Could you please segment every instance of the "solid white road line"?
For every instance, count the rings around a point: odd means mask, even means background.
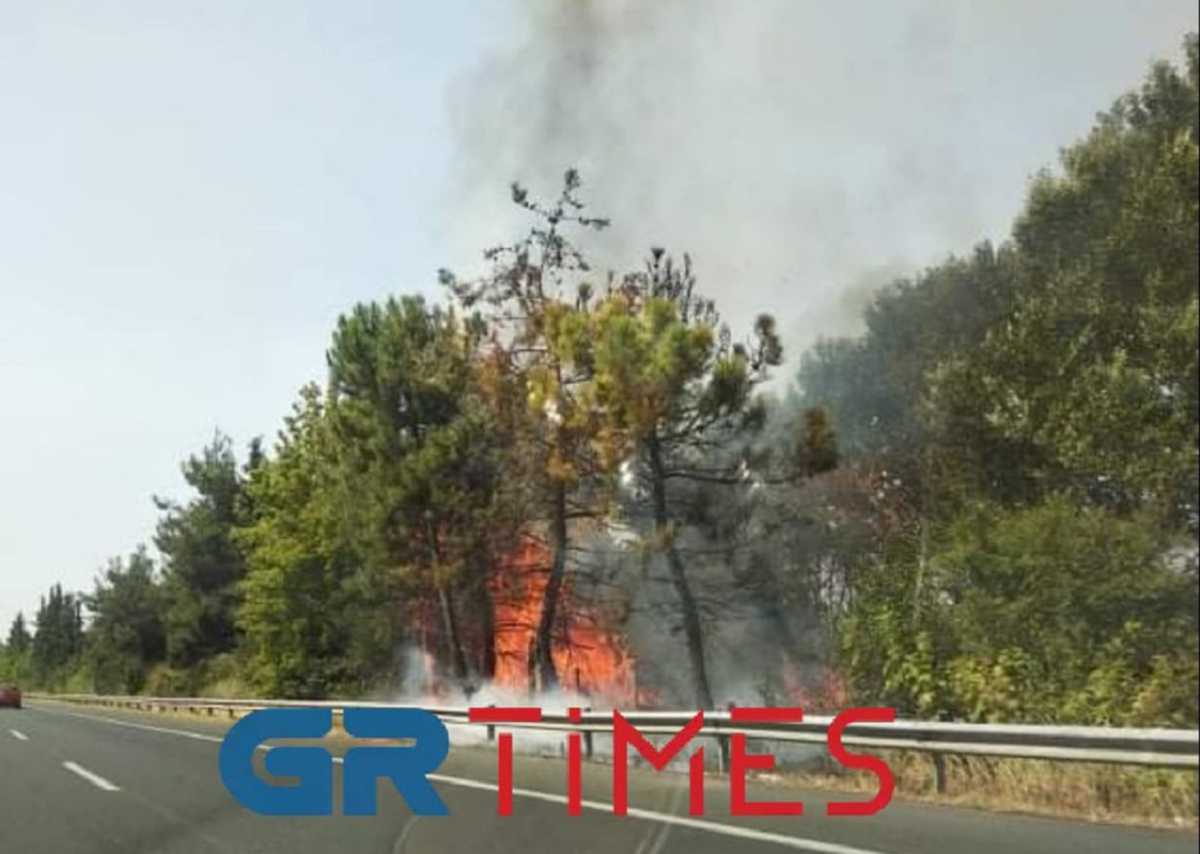
[[[29,741],[28,737],[20,731],[14,729],[10,729],[9,731],[13,737],[19,740],[24,741]]]
[[[81,777],[104,791],[121,791],[118,786],[71,761],[63,761],[63,767]]]
[[[220,744],[223,740],[222,738],[184,730],[140,724],[102,716],[82,714],[57,710],[51,714],[56,714],[89,720],[105,722],[114,725],[136,729],[180,736]]]
[[[806,838],[781,834],[691,817],[628,807],[628,817],[663,823],[730,837],[776,844],[782,847],[819,854],[886,854],[884,852]],[[57,711],[54,713],[109,723],[115,725],[218,743],[223,742],[221,738],[184,730],[141,724],[107,717]],[[450,785],[493,792],[499,791],[496,784],[466,778],[437,774],[428,774],[429,779]],[[565,795],[513,787],[513,796],[567,805],[568,801]],[[583,799],[581,806],[585,809],[611,814],[612,804]],[[343,757],[333,757],[333,761],[340,764]]]

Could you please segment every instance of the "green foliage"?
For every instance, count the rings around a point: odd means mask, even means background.
[[[0,682],[20,685],[29,684],[31,675],[31,659],[32,637],[29,632],[22,612],[18,612],[10,627],[6,644],[0,645]]]
[[[947,262],[881,292],[866,313],[863,337],[821,342],[803,358],[793,405],[827,405],[848,464],[861,474],[856,499],[840,502],[825,518],[856,517],[864,535],[840,561],[840,579],[829,612],[852,689],[865,701],[894,703],[910,713],[987,720],[1058,720],[1097,723],[1195,723],[1196,698],[1178,686],[1196,672],[1196,546],[1200,421],[1198,400],[1200,258],[1197,40],[1186,39],[1187,70],[1156,63],[1143,85],[1100,115],[1090,135],[1062,151],[1061,170],[1038,175],[1008,243]]]
[[[706,592],[696,579],[710,567],[688,551],[687,542],[712,537],[705,550],[711,553],[746,535],[751,528],[735,524],[754,514],[729,511],[768,479],[790,481],[833,468],[837,460],[835,436],[820,411],[804,414],[804,427],[781,444],[783,453],[763,453],[769,443],[753,448],[765,422],[765,403],[756,393],[783,357],[773,318],[761,314],[746,342],[735,343],[728,328],[722,325],[714,303],[698,295],[688,256],[680,268],[661,250],[655,248],[643,271],[628,275],[594,306],[581,305],[591,321],[583,326],[593,373],[587,402],[600,424],[597,442],[609,467],[621,462],[625,475],[622,515],[640,533],[643,556],[665,558],[690,663],[691,700],[703,708],[713,707],[701,600]]]
[[[153,666],[149,670],[143,688],[143,693],[149,696],[195,696],[198,688],[194,672],[178,668],[173,668],[164,662]]]
[[[255,689],[269,696],[321,697],[333,686],[348,682],[357,665],[350,657],[353,623],[362,616],[346,589],[347,579],[357,566],[342,526],[335,452],[319,387],[305,386],[280,437],[275,456],[255,469],[245,490],[257,511],[254,520],[235,532],[235,541],[246,553],[247,572],[239,588],[242,603],[237,617],[248,659],[247,676]]]
[[[844,650],[852,679],[864,694],[879,696],[910,713],[989,721],[1011,720],[1108,724],[1143,724],[1166,720],[1195,725],[1196,706],[1176,680],[1194,671],[1198,644],[1196,572],[1169,565],[1152,523],[1144,517],[1123,518],[1100,508],[1080,508],[1061,496],[1027,510],[1006,510],[990,505],[977,505],[949,522],[937,536],[921,581],[911,555],[899,548],[893,558],[872,569],[861,586],[856,609],[843,625]]]
[[[163,577],[168,605],[165,616],[167,657],[174,666],[190,667],[210,656],[233,649],[237,642],[234,619],[237,602],[237,584],[244,573],[244,558],[233,542],[233,531],[245,514],[242,496],[244,478],[238,468],[230,439],[219,432],[199,456],[190,456],[182,466],[183,475],[197,496],[184,505],[161,499],[154,499],[163,515],[158,524],[154,541],[163,558]]]
[[[454,313],[426,305],[420,297],[405,297],[382,304],[361,305],[339,320],[328,355],[330,370],[328,415],[344,477],[353,478],[355,520],[350,534],[363,559],[372,590],[370,602],[392,602],[398,611],[403,599],[418,607],[435,601],[442,625],[440,646],[446,671],[465,684],[470,671],[456,599],[482,591],[490,564],[487,547],[490,530],[501,512],[496,499],[500,464],[492,414],[485,407],[476,382],[477,321],[462,322]],[[393,636],[387,648],[394,650],[399,639]]]
[[[911,455],[933,439],[921,405],[927,394],[927,373],[938,363],[957,354],[971,351],[1011,305],[1019,263],[1013,248],[982,243],[967,259],[952,258],[912,279],[901,279],[878,293],[863,315],[867,331],[861,339],[824,339],[803,355],[796,380],[802,406],[823,406],[831,412],[843,451],[851,455]],[[976,433],[969,438],[975,442],[992,438]],[[956,418],[955,429],[967,426]],[[944,433],[938,439],[955,438]]]
[[[55,584],[41,601],[36,618],[36,629],[30,649],[30,672],[35,683],[43,685],[60,685],[76,665],[83,646],[83,601],[76,593],[64,593],[61,584]]]
[[[1197,425],[1198,212],[1196,41],[1189,36],[1186,75],[1163,63],[1156,65],[1141,90],[1120,98],[1087,138],[1063,151],[1061,175],[1044,171],[1032,185],[1012,241],[996,251],[985,243],[969,259],[952,259],[912,280],[899,282],[879,294],[865,315],[867,331],[861,340],[822,341],[804,357],[798,377],[802,404],[828,406],[846,454],[884,458],[896,472],[931,448],[937,464],[921,473],[935,491],[983,494],[1001,501],[1029,502],[1062,489],[1076,490],[1082,499],[1125,509],[1152,503],[1176,525],[1196,516]]]
[[[142,690],[148,665],[163,660],[166,653],[166,639],[164,623],[165,599],[151,560],[143,546],[131,554],[127,561],[114,558],[95,582],[94,592],[84,599],[92,618],[87,633],[87,663],[94,683],[91,689],[101,693],[131,694]]]
[[[5,651],[12,654],[23,653],[28,650],[32,642],[32,637],[26,625],[23,613],[19,611],[10,626],[6,643],[4,647]]]
[[[932,395],[935,409],[951,398],[973,409],[989,431],[1037,452],[1028,474],[1054,489],[1069,485],[1094,500],[1124,508],[1152,503],[1178,523],[1195,514],[1198,422],[1197,340],[1200,239],[1195,40],[1190,40],[1187,77],[1164,63],[1156,65],[1141,90],[1123,97],[1099,121],[1089,137],[1064,151],[1062,175],[1044,173],[1035,181],[1013,234],[1020,267],[1018,288],[1008,311],[988,328],[980,346],[936,366]]]
[[[255,691],[257,687],[247,682],[243,676],[247,668],[239,653],[224,653],[207,660],[193,676],[192,683],[199,686],[194,692],[197,696],[224,698],[241,698],[262,696]]]

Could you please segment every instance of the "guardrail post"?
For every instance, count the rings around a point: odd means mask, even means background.
[[[730,744],[728,735],[717,735],[718,749],[718,771],[722,774],[726,773],[730,763]],[[729,702],[727,707],[730,714],[735,707],[735,702]]]
[[[593,733],[589,728],[583,732],[583,737],[585,757],[589,760],[593,759],[594,751],[594,746]],[[584,711],[588,712],[592,711],[591,707],[586,707]]]
[[[935,752],[931,754],[933,766],[934,789],[937,794],[945,794],[947,785],[945,758],[944,754],[940,752]]]

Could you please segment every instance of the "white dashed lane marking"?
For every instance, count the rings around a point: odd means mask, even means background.
[[[69,761],[63,761],[63,767],[91,783],[98,788],[107,791],[120,791],[119,787],[109,781],[73,762]]]

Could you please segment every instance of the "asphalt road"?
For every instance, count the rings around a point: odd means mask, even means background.
[[[389,784],[380,784],[379,814],[373,817],[278,818],[254,815],[237,804],[221,784],[217,770],[218,748],[225,724],[183,717],[81,709],[56,703],[32,702],[22,711],[0,709],[0,853],[115,854],[207,852],[393,852],[400,854],[495,852],[604,852],[712,854],[806,851],[828,854],[988,854],[995,852],[1196,852],[1196,833],[1107,826],[895,801],[876,817],[826,818],[823,805],[830,795],[751,786],[750,797],[765,800],[799,796],[805,801],[805,816],[762,819],[729,816],[727,784],[708,778],[704,819],[689,818],[686,777],[631,768],[629,816],[610,814],[611,767],[584,765],[584,815],[569,818],[565,804],[565,764],[559,759],[518,756],[515,762],[516,795],[512,817],[496,816],[496,758],[487,748],[456,748],[440,769],[435,784],[452,813],[447,817],[414,817]]]

